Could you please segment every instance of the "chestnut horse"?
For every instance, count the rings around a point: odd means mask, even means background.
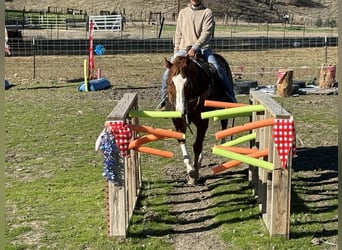
[[[209,66],[202,58],[196,60],[187,56],[178,56],[172,63],[166,59],[166,66],[170,71],[167,82],[167,98],[165,102],[165,109],[170,111],[175,110],[182,112],[182,118],[177,118],[173,119],[173,123],[177,131],[185,133],[190,124],[193,123],[196,127],[196,137],[193,145],[194,159],[192,163],[185,144],[185,140],[179,140],[180,145],[183,156],[183,160],[187,170],[188,184],[192,185],[197,183],[199,176],[199,169],[201,165],[203,143],[209,122],[208,119],[201,119],[201,112],[209,111],[214,109],[204,106],[205,99],[212,100],[230,102],[235,102],[235,96],[230,96],[225,89],[221,80],[213,66]],[[229,80],[233,85],[233,81],[230,68],[226,60],[221,55],[214,54],[221,65],[226,71]],[[221,125],[222,129],[226,129],[228,124],[228,120],[221,120]],[[204,63],[199,63],[201,61]]]

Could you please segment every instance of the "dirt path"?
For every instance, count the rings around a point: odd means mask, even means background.
[[[209,249],[222,250],[227,249],[224,243],[218,235],[218,229],[215,224],[214,214],[210,213],[209,209],[213,204],[213,198],[211,192],[210,184],[217,181],[217,178],[205,179],[207,170],[203,169],[200,172],[200,176],[204,177],[205,183],[199,186],[187,186],[184,181],[185,172],[182,172],[183,166],[178,167],[170,168],[168,172],[175,181],[174,189],[172,193],[170,194],[173,206],[171,214],[176,217],[178,223],[173,226],[174,233],[173,236],[174,245],[176,250],[200,250]],[[181,177],[179,173],[183,174]]]

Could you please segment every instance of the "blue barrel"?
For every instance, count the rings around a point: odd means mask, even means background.
[[[105,78],[102,78],[98,79],[90,80],[88,83],[88,91],[94,91],[106,89],[110,88],[110,82]],[[83,82],[79,85],[78,90],[78,91],[82,91],[80,92],[86,91],[85,87],[85,83]]]

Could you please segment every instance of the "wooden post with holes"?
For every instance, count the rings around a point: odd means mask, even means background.
[[[270,150],[268,156],[263,159],[274,164],[274,169],[271,171],[259,168],[257,171],[255,167],[250,166],[250,171],[249,180],[253,186],[262,215],[263,220],[271,236],[281,236],[289,238],[290,226],[291,183],[292,155],[290,152],[287,164],[287,168],[283,169],[281,166],[281,162],[272,137],[272,126],[255,130],[257,136],[255,146],[261,149],[266,147]],[[290,119],[291,115],[280,105],[265,93],[258,91],[250,91],[250,103],[257,105],[261,104],[265,106],[265,110],[263,113],[255,114],[251,117],[253,121],[270,118],[281,119]]]
[[[108,238],[115,237],[126,237],[126,233],[128,228],[130,219],[133,213],[134,209],[139,193],[142,181],[141,179],[140,162],[140,154],[132,149],[129,155],[124,157],[119,154],[114,155],[116,164],[114,171],[115,177],[115,183],[106,181],[105,188],[106,201],[107,219],[107,234]],[[129,118],[129,110],[138,110],[138,104],[137,93],[126,93],[119,101],[107,117],[107,121],[122,121],[129,124],[138,124],[138,118]],[[132,138],[136,137],[134,131]]]
[[[319,86],[321,88],[331,88],[334,86],[335,80],[336,69],[336,65],[327,65],[323,64],[320,69]]]
[[[291,96],[293,88],[292,86],[293,80],[293,70],[291,69],[287,69],[285,70],[281,70],[278,72],[279,76],[278,78],[279,78],[276,84],[277,94],[278,96],[285,97]]]

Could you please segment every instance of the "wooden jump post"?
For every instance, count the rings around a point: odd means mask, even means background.
[[[129,156],[122,157],[119,153],[116,156],[116,161],[118,166],[115,167],[115,184],[111,182],[106,181],[106,199],[107,221],[107,234],[108,238],[115,237],[126,237],[126,235],[130,219],[133,213],[142,183],[140,166],[140,153],[131,149]],[[136,93],[125,93],[123,96],[107,117],[107,121],[122,121],[131,124],[138,124],[138,118],[129,117],[129,111],[138,109],[138,99]],[[133,132],[132,138],[136,137],[135,132]]]
[[[107,234],[108,238],[115,237],[126,237],[127,230],[137,201],[142,183],[140,153],[147,153],[169,158],[173,157],[173,152],[142,146],[146,143],[157,140],[169,138],[180,139],[185,139],[185,134],[174,131],[158,128],[153,128],[149,126],[139,125],[139,117],[164,118],[182,117],[179,111],[174,111],[170,112],[166,111],[142,111],[138,110],[138,98],[136,93],[125,93],[107,117],[105,125],[111,127],[113,134],[118,133],[119,143],[121,139],[121,146],[124,145],[121,153],[117,152],[113,157],[116,165],[113,169],[114,181],[106,181],[106,188]],[[147,135],[139,136],[140,131],[142,133],[148,133]],[[122,144],[122,136],[127,140]],[[128,132],[129,136],[125,135],[124,131]],[[116,140],[117,147],[119,145]],[[130,131],[132,135],[130,138]],[[127,149],[125,146],[127,142]]]
[[[249,167],[249,180],[253,186],[255,195],[261,211],[263,220],[271,236],[281,236],[289,238],[290,226],[291,185],[292,154],[290,152],[287,164],[287,168],[282,168],[281,161],[272,138],[272,127],[270,126],[252,130],[256,133],[256,139],[252,141],[250,146],[260,149],[268,149],[268,156],[263,159],[273,163],[274,167],[272,171],[270,171],[264,168],[259,168],[252,166]],[[268,95],[259,91],[250,91],[250,103],[254,105],[264,105],[266,111],[258,112],[254,112],[251,117],[253,122],[256,121],[272,118],[279,119],[290,119],[291,115],[280,105]]]

